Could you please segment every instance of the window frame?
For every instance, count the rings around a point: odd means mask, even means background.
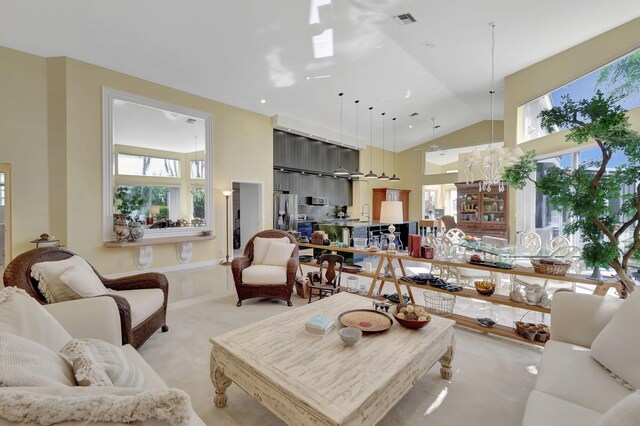
[[[204,231],[212,231],[214,221],[213,198],[213,151],[212,128],[212,114],[134,94],[103,86],[102,91],[102,129],[103,165],[102,234],[103,242],[115,240],[115,234],[113,228],[115,173],[116,155],[113,142],[113,109],[114,101],[121,100],[197,118],[204,120],[205,124],[205,216],[206,225],[202,227],[182,228],[145,229],[145,239],[190,236],[200,235]]]

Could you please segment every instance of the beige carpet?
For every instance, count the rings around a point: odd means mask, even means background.
[[[450,382],[440,378],[438,364],[422,378],[379,424],[384,425],[510,425],[521,424],[526,399],[533,386],[540,357],[539,349],[456,328],[456,354],[454,360],[454,377]],[[279,419],[236,385],[232,385],[228,391],[228,405],[220,410],[213,405],[213,389],[209,376],[209,338],[267,317],[292,309],[277,301],[246,301],[240,309],[235,306],[236,299],[228,282],[224,283],[224,273],[216,267],[206,273],[207,279],[195,278],[195,284],[182,273],[178,276],[169,275],[170,285],[184,285],[185,279],[189,286],[219,286],[208,296],[194,298],[192,303],[182,299],[170,308],[168,322],[171,330],[167,333],[155,333],[139,352],[169,385],[185,390],[191,397],[194,409],[207,425],[282,425]],[[307,302],[293,295],[294,308]]]

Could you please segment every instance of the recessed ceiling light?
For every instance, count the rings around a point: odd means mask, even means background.
[[[413,125],[409,125],[410,130],[412,127],[413,129]]]
[[[260,99],[260,101],[258,101],[262,104],[265,104],[267,102],[266,99]]]
[[[314,136],[312,134],[308,134],[309,138],[310,137]]]
[[[290,132],[292,130],[290,128],[286,128],[288,129],[286,130]]]
[[[305,76],[305,80],[309,80],[312,78],[309,76]]]

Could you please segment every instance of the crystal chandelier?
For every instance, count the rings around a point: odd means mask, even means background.
[[[479,187],[479,191],[489,192],[496,186],[499,192],[505,192],[505,185],[501,178],[503,167],[516,161],[518,157],[522,155],[522,150],[518,147],[511,152],[507,149],[495,144],[494,137],[494,96],[495,92],[494,85],[495,63],[495,23],[490,23],[492,33],[491,58],[491,88],[489,92],[491,101],[491,138],[487,154],[483,157],[477,149],[471,152],[466,158],[464,172],[466,179],[466,183],[470,184],[475,176],[480,178]]]

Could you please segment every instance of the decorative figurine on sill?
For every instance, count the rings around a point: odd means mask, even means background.
[[[550,300],[547,292],[540,284],[530,284],[517,280],[514,288],[510,293],[511,300],[529,305],[537,305],[546,308],[550,308]],[[524,286],[524,296],[520,289],[520,285]]]

